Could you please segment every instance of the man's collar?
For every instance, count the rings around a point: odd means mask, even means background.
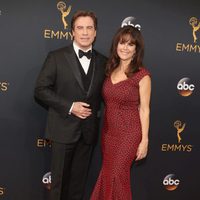
[[[86,50],[81,49],[76,43],[77,42],[73,41],[73,47],[78,57],[79,53],[78,55],[79,51],[79,49],[80,49],[85,52],[90,51],[88,50],[92,50],[92,44],[91,47]]]

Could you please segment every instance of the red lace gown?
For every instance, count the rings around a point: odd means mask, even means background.
[[[130,181],[130,170],[132,163],[136,157],[137,148],[141,140],[141,126],[138,107],[140,102],[139,95],[139,81],[145,76],[150,74],[145,68],[141,68],[139,72],[136,73],[131,77],[123,81],[113,84],[110,77],[105,80],[102,91],[105,103],[104,120],[102,132],[102,150],[103,158],[102,167],[99,176],[92,194],[90,200],[132,200],[132,197]]]

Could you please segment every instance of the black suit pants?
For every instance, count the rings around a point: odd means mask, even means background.
[[[90,162],[93,149],[93,145],[85,143],[82,136],[76,143],[70,144],[65,144],[54,142],[52,144],[52,160],[51,167],[52,179],[50,195],[50,200],[83,200],[85,186]]]

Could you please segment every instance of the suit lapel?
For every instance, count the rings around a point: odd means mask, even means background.
[[[92,75],[89,88],[87,94],[87,98],[91,93],[92,87],[94,83],[95,79],[96,65],[96,56],[94,51],[93,54],[91,62],[93,62],[90,64],[94,66],[93,67]]]
[[[94,49],[93,51],[93,64],[92,62],[93,66],[93,71],[91,80],[89,89],[87,95],[87,97],[91,96],[92,92],[94,87],[98,81],[98,74],[99,76],[98,69],[98,55]]]
[[[76,56],[76,54],[73,49],[73,46],[71,46],[73,45],[69,46],[68,51],[64,53],[66,59],[69,64],[70,67],[73,72],[74,75],[79,84],[83,91],[85,91],[84,88],[82,80],[80,70],[79,72],[78,62]]]

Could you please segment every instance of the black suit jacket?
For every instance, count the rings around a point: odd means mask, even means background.
[[[35,97],[43,103],[48,106],[48,114],[46,130],[46,137],[50,140],[66,144],[76,142],[82,134],[86,143],[91,144],[96,141],[98,132],[98,122],[99,120],[97,115],[100,107],[102,85],[105,77],[105,69],[106,57],[105,57],[93,49],[93,71],[89,90],[86,92],[83,85],[79,68],[79,62],[77,58],[72,45],[49,53],[37,80],[35,90]],[[77,101],[81,101],[89,103],[91,105],[92,115],[85,119],[81,119],[71,114],[70,116],[68,113],[71,107],[72,103]]]

